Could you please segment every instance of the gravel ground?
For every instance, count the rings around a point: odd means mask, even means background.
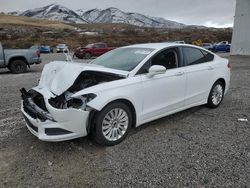
[[[59,143],[49,143],[40,141],[27,131],[20,110],[20,95],[19,91],[20,87],[30,88],[38,83],[41,71],[44,64],[33,66],[27,74],[14,75],[6,70],[0,70],[0,187],[250,187],[250,83],[250,57],[229,57],[233,66],[231,87],[222,104],[219,108],[212,110],[202,106],[193,108],[144,125],[131,131],[127,139],[117,146],[104,148],[94,144],[88,137]],[[55,54],[43,56],[44,63],[54,59],[64,59],[62,55]],[[247,118],[249,122],[240,122],[237,118]]]

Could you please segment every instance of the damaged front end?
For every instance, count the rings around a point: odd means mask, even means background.
[[[46,106],[44,102],[43,97],[42,95],[33,90],[31,90],[28,92],[23,88],[19,91],[21,92],[21,96],[23,103],[23,110],[27,113],[32,117],[36,119],[38,119],[43,122],[47,120],[55,121],[52,116],[51,116],[47,110]]]
[[[54,107],[60,109],[74,108],[78,109],[87,110],[87,103],[94,99],[96,96],[96,94],[91,93],[83,95],[78,96],[73,98],[72,96],[76,93],[87,88],[104,83],[105,83],[117,80],[122,79],[125,77],[123,76],[107,73],[92,71],[83,71],[78,77],[70,88],[65,92],[60,95],[53,98],[49,99],[49,103]]]
[[[91,87],[101,84],[125,78],[124,75],[115,74],[90,70],[79,72],[75,80],[65,81],[65,77],[58,77],[62,76],[65,69],[61,69],[56,75],[49,75],[43,71],[39,85],[35,87],[27,92],[25,89],[21,89],[22,97],[22,101],[21,110],[24,116],[28,129],[41,140],[50,141],[61,141],[86,136],[88,133],[89,116],[91,112],[95,110],[95,109],[88,107],[88,103],[96,98],[96,94],[92,93],[77,95],[78,92]],[[65,88],[63,93],[61,88]],[[45,79],[44,76],[48,76]]]

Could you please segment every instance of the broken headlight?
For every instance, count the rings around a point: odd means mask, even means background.
[[[87,95],[83,95],[76,98],[72,98],[67,101],[67,108],[71,108],[84,109],[86,108],[86,104],[95,98],[97,96],[94,94],[85,94]]]

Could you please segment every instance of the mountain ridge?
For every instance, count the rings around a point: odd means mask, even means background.
[[[187,25],[177,22],[165,19],[165,18],[149,16],[140,13],[130,12],[125,12],[119,9],[114,7],[110,7],[105,9],[97,9],[97,8],[85,11],[84,9],[73,10],[59,4],[55,3],[43,7],[32,9],[27,10],[22,12],[16,11],[8,14],[19,16],[25,16],[40,19],[44,19],[63,22],[65,23],[76,24],[102,23],[121,23],[128,24],[141,27],[158,28],[179,29],[188,27]],[[200,25],[196,27],[201,27]]]

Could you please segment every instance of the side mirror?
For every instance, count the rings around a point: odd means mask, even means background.
[[[154,65],[149,68],[149,72],[148,72],[147,76],[151,78],[152,77],[159,74],[164,74],[166,72],[166,68],[164,66],[158,65]]]

